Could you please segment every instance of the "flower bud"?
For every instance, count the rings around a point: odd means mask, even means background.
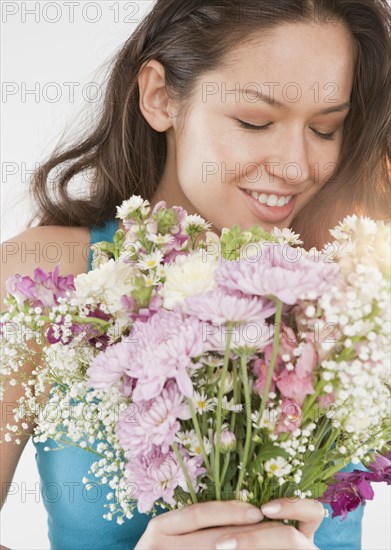
[[[232,391],[233,387],[233,375],[231,372],[227,372],[226,375],[224,382],[224,389],[223,393],[226,394]],[[216,384],[216,382],[220,388],[220,382],[219,382],[221,378],[222,369],[216,369],[208,378],[208,383],[211,384]]]
[[[124,239],[125,237],[125,233],[122,229],[118,229],[115,233],[113,237],[113,241],[114,243],[118,243]]]
[[[221,432],[220,437],[220,448],[222,453],[227,453],[233,451],[236,447],[236,439],[235,434],[227,429],[225,429]],[[217,434],[215,432],[214,437],[214,442],[216,446],[216,436]]]

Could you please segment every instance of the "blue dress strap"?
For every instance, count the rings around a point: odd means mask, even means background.
[[[119,220],[115,218],[107,219],[104,224],[99,226],[93,225],[91,226],[90,241],[90,245],[100,241],[112,241],[114,235],[118,228],[118,222]],[[88,271],[92,270],[92,264],[93,252],[90,248],[89,252],[88,267]]]

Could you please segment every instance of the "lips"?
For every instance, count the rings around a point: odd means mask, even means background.
[[[257,217],[263,222],[272,223],[277,223],[282,221],[290,215],[295,205],[297,195],[294,195],[286,205],[278,207],[279,206],[268,206],[259,202],[259,201],[251,196],[251,190],[247,190],[240,188],[241,193],[246,203]],[[287,195],[277,194],[279,193],[271,193],[280,196],[292,195],[292,193],[287,193]]]

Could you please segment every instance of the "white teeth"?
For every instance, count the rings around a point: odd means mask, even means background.
[[[272,194],[267,199],[267,203],[265,203],[269,206],[277,206],[278,199],[276,195]]]
[[[265,204],[268,206],[274,207],[276,206],[281,207],[287,204],[291,199],[292,195],[278,197],[277,195],[273,194],[268,195],[264,193],[259,194],[255,191],[251,191],[250,193],[252,197],[259,201],[261,204]]]
[[[267,198],[268,198],[266,194],[265,195],[264,193],[260,195],[258,199],[262,204],[266,204],[267,202]]]

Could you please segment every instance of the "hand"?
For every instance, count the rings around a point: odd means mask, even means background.
[[[315,533],[325,517],[325,509],[319,501],[308,499],[292,502],[286,499],[279,499],[266,503],[261,509],[265,516],[274,520],[281,519],[298,520],[298,529],[277,521],[263,523],[255,528],[238,531],[233,531],[230,535],[217,540],[215,546],[216,550],[253,549],[266,549],[270,550],[279,549],[296,549],[301,550],[318,548],[313,543]]]
[[[308,499],[293,503],[286,500],[281,499],[273,502],[281,504],[281,510],[273,515],[267,511],[267,516],[274,519],[294,519],[299,521],[298,529],[277,521],[260,523],[264,516],[258,508],[246,503],[234,501],[216,501],[196,504],[157,516],[150,521],[146,530],[134,550],[172,549],[205,550],[219,548],[218,544],[224,541],[226,545],[220,548],[255,549],[266,549],[271,550],[279,548],[303,550],[308,549],[316,549],[313,543],[313,536],[324,517],[324,507],[318,502]],[[227,546],[228,539],[236,541],[235,545]],[[250,510],[255,514],[254,519],[249,516]]]

